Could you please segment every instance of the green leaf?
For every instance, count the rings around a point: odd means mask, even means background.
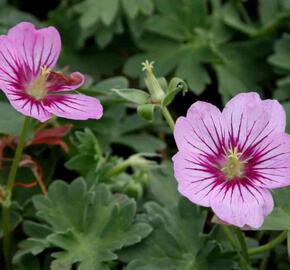
[[[172,78],[170,82],[168,88],[168,90],[165,96],[162,101],[162,106],[168,106],[174,99],[177,94],[182,91],[183,95],[188,91],[188,88],[186,83],[182,80],[178,78]]]
[[[40,195],[33,198],[33,203],[36,209],[38,218],[43,222],[45,222],[51,231],[43,240],[52,248],[57,248],[58,251],[53,253],[54,260],[51,265],[51,269],[55,270],[68,269],[72,269],[73,265],[76,265],[76,269],[81,270],[109,269],[107,262],[114,260],[118,257],[115,252],[126,246],[129,246],[139,242],[150,233],[151,227],[147,224],[140,222],[135,222],[134,218],[136,210],[136,205],[134,201],[128,199],[121,202],[114,199],[106,187],[102,186],[95,186],[89,190],[83,180],[79,179],[69,184],[62,181],[55,181],[49,188],[48,197]],[[32,230],[33,236],[21,243],[23,247],[29,241],[36,241],[40,238],[38,233]],[[19,252],[23,252],[22,248]]]
[[[289,119],[290,115],[290,102],[285,102],[284,101],[283,106],[285,110],[287,119]],[[290,121],[288,120],[286,124],[286,132],[288,132],[289,134],[290,130]],[[282,89],[285,91],[283,91],[287,96],[287,98],[289,98],[288,94],[289,95],[288,89],[290,88],[288,88],[289,86],[285,89]]]
[[[15,7],[8,5],[1,5],[0,12],[0,34],[6,34],[9,29],[19,23],[24,21],[28,21],[35,24],[36,25],[41,26],[41,23],[38,21],[36,17],[29,13],[23,12],[19,9]]]
[[[172,165],[170,162],[166,162],[161,165],[160,168],[158,168],[154,170],[150,173],[149,192],[153,199],[165,206],[170,205],[172,205],[176,204],[180,197],[180,196],[177,190],[177,182],[173,174],[173,170]]]
[[[114,88],[127,88],[129,85],[128,79],[124,77],[120,76],[116,76],[118,77],[114,77],[107,79],[106,79],[96,84],[94,88],[99,90],[106,91],[110,90]]]
[[[147,134],[142,134],[138,135],[132,134],[131,135],[127,134],[129,135],[124,135],[116,139],[115,138],[115,142],[120,144],[129,146],[136,151],[139,152],[153,153],[161,150],[165,148],[165,143],[157,138],[151,135]]]
[[[139,0],[138,2],[139,6],[139,10],[145,15],[149,15],[153,13],[154,9],[154,4],[153,0]]]
[[[21,264],[21,263],[27,256],[31,255],[31,254],[35,256],[44,251],[45,249],[50,247],[50,243],[47,241],[46,237],[50,234],[52,233],[51,228],[46,225],[30,221],[25,221],[23,224],[23,231],[30,237],[26,240],[21,242],[20,245],[20,249],[13,258],[13,262],[17,265]]]
[[[67,163],[66,161],[65,166],[69,169],[84,171],[88,171],[90,168],[95,167],[96,167],[97,163],[97,161],[93,155],[89,154],[82,154],[72,157]]]
[[[259,4],[258,8],[260,17],[262,24],[265,24],[273,20],[279,10],[280,2],[280,0],[259,0]]]
[[[253,25],[245,22],[241,19],[241,17],[239,13],[239,8],[236,6],[240,5],[241,7],[241,4],[236,2],[230,1],[224,6],[223,11],[223,19],[226,24],[231,27],[249,36],[253,35],[257,32],[257,28]]]
[[[137,16],[138,12],[138,1],[132,0],[122,0],[122,3],[123,7],[129,18],[133,19]]]
[[[22,256],[20,261],[13,263],[17,263],[15,267],[12,269],[17,270],[41,270],[38,260],[36,257],[29,254],[30,255],[24,255]],[[43,268],[42,270],[44,270]]]
[[[18,112],[9,104],[4,102],[0,102],[0,112],[1,116],[0,121],[0,133],[10,135],[19,135],[21,130],[22,124],[23,126],[24,117]],[[13,119],[13,121],[10,120]]]
[[[269,58],[269,62],[273,65],[277,67],[286,70],[289,74],[290,68],[290,35],[288,34],[284,34],[282,38],[276,41],[275,46],[275,53],[271,56]]]
[[[158,34],[161,36],[167,37],[178,41],[182,41],[186,39],[187,30],[184,25],[180,24],[175,18],[169,17],[164,17],[156,15],[149,18],[146,23],[145,28],[146,29],[151,32]]]
[[[14,210],[10,211],[11,232],[12,231],[21,223],[22,219],[22,217],[17,211]],[[2,217],[0,220],[0,240],[3,236],[3,230]],[[1,206],[0,212],[0,216],[2,216],[2,208]]]
[[[282,188],[284,189],[275,190],[273,194],[274,196],[275,203],[275,207],[271,214],[266,218],[261,230],[290,230],[290,202],[289,198],[290,194],[290,189],[288,188]]]
[[[142,104],[144,105],[139,105],[137,109],[139,116],[148,121],[152,121],[154,117],[154,112],[156,105],[152,104]]]
[[[176,75],[181,78],[187,81],[188,84],[190,88],[194,93],[198,95],[202,93],[206,86],[207,85],[211,82],[211,80],[206,69],[203,65],[198,58],[198,53],[197,51],[195,55],[192,52],[185,55],[181,58],[176,71]]]
[[[124,262],[129,262],[127,270],[177,270],[175,269],[190,270],[230,269],[231,261],[225,260],[221,255],[221,251],[213,244],[208,242],[208,238],[202,234],[203,229],[206,217],[205,211],[185,199],[181,198],[178,203],[167,205],[163,207],[154,202],[150,202],[145,205],[149,221],[154,230],[149,237],[132,248],[128,248],[120,252],[120,257]]]
[[[255,41],[249,41],[245,42],[238,42],[225,45],[217,50],[220,54],[221,62],[214,65],[217,74],[219,85],[219,90],[222,95],[224,102],[238,93],[251,90],[252,91],[262,91],[263,87],[262,86],[268,84],[271,77],[270,69],[265,60],[271,48],[269,42]],[[250,58],[247,56],[251,54]]]
[[[98,31],[95,37],[96,39],[96,41],[100,48],[104,48],[111,42],[113,38],[114,32],[110,27],[101,26]]]
[[[79,13],[81,14],[80,21],[80,23],[83,28],[87,28],[91,27],[99,21],[101,20],[106,26],[111,25],[115,18],[116,17],[119,5],[119,0],[101,0],[97,1],[91,0],[86,0],[75,6],[75,10]]]
[[[140,67],[140,63],[147,59],[151,61],[155,61],[154,72],[159,76],[165,76],[172,73],[176,76],[186,80],[191,90],[195,93],[200,94],[210,82],[210,78],[207,70],[204,65],[211,61],[214,57],[210,49],[209,42],[211,35],[207,21],[209,16],[204,1],[199,0],[195,1],[184,0],[180,1],[172,0],[174,1],[157,1],[157,5],[159,13],[147,19],[144,32],[137,44],[144,52],[133,56],[127,61],[124,67],[124,72],[130,76],[135,77],[143,77]]]
[[[142,105],[148,102],[150,95],[144,91],[137,89],[127,88],[129,89],[112,89],[114,92],[123,98],[127,100],[136,104]]]

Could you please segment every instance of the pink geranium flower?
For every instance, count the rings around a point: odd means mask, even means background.
[[[102,115],[103,110],[99,101],[95,98],[79,94],[68,92],[76,89],[83,85],[84,81],[84,77],[80,72],[75,72],[68,76],[52,70],[55,66],[61,50],[61,40],[58,31],[53,27],[44,28],[37,30],[32,23],[22,22],[9,30],[8,35],[0,35],[0,88],[3,90],[13,107],[24,115],[33,117],[43,122],[55,115],[61,117],[78,120],[93,119],[99,119]]]
[[[193,202],[206,207],[211,207],[217,217],[226,223],[242,227],[249,226],[253,228],[260,228],[265,218],[273,209],[273,201],[270,189],[283,187],[290,185],[290,136],[284,132],[286,120],[283,108],[276,100],[261,100],[257,93],[244,93],[238,95],[228,102],[223,112],[211,104],[203,102],[196,102],[189,109],[186,117],[180,117],[177,121],[174,133],[179,152],[173,157],[175,175],[177,179],[179,192]]]

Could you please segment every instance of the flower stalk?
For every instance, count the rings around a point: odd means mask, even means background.
[[[8,270],[12,269],[11,260],[11,252],[10,248],[11,244],[10,237],[11,228],[10,215],[10,211],[12,195],[13,188],[15,183],[15,179],[17,172],[18,167],[21,159],[26,138],[29,130],[31,118],[29,117],[25,117],[21,133],[20,134],[18,144],[16,150],[11,168],[9,173],[6,190],[7,190],[7,194],[10,194],[9,203],[3,206],[2,212],[3,232],[3,250],[5,259],[6,269]]]
[[[174,126],[175,124],[173,119],[168,109],[166,108],[168,107],[163,106],[162,109],[162,113],[169,126],[171,130],[174,130]]]
[[[283,231],[281,234],[271,241],[266,244],[263,245],[258,247],[249,249],[248,252],[250,256],[258,254],[267,252],[267,251],[271,250],[277,246],[278,245],[282,243],[287,239],[288,231]]]
[[[235,251],[236,251],[239,258],[239,263],[242,270],[251,270],[251,266],[247,247],[244,235],[238,228],[233,229],[227,225],[222,225],[223,230],[230,244]]]

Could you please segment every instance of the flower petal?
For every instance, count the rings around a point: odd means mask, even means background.
[[[174,131],[174,136],[179,150],[185,150],[189,151],[193,153],[201,153],[209,155],[216,155],[220,152],[223,147],[225,139],[226,134],[225,129],[224,120],[222,115],[218,108],[208,103],[204,102],[195,102],[190,108],[188,112],[186,117],[181,117],[177,120]]]
[[[253,153],[251,154],[252,158],[248,161],[250,165],[249,171],[244,173],[252,179],[252,183],[263,188],[277,188],[284,187],[290,185],[290,162],[289,164],[290,156],[290,135],[283,133],[277,135],[273,138],[263,141],[257,149],[254,149]]]
[[[39,120],[39,121],[44,122],[52,117],[51,113],[46,110],[39,101],[37,101],[28,95],[24,93],[16,93],[18,94],[10,93],[6,93],[7,97],[8,97],[9,101],[14,108],[21,113],[27,116],[29,116]]]
[[[26,22],[22,22],[17,25],[9,30],[8,36],[16,45],[18,49],[18,52],[21,57],[30,70],[34,75],[38,74],[41,67],[53,68],[55,65],[60,53],[61,49],[61,39],[58,31],[53,27],[44,28],[37,30],[33,24]]]
[[[284,109],[276,100],[266,100],[262,101],[257,93],[243,93],[236,96],[227,103],[222,113],[226,120],[231,140],[231,145],[234,146],[239,145],[240,151],[241,151],[258,144],[268,137],[277,132],[284,132],[286,123],[286,118]]]
[[[67,76],[61,73],[54,72],[50,72],[50,73],[47,79],[46,86],[46,87],[48,91],[49,92],[72,91],[80,87],[84,84],[85,80],[85,79],[84,75],[79,72],[75,72],[73,73],[69,76]]]
[[[45,109],[49,112],[57,116],[65,118],[78,120],[97,119],[101,118],[103,113],[103,109],[98,99],[92,97],[79,94],[74,94],[60,95],[54,94],[56,95],[50,95],[46,96],[42,103]]]
[[[20,57],[19,59],[18,51],[17,47],[14,42],[7,38],[7,36],[0,36],[0,86],[3,91],[15,91],[19,89],[23,89],[23,84],[26,80],[26,73],[23,69],[22,63]]]
[[[226,185],[222,185],[218,186],[212,191],[210,199],[210,205],[214,212],[218,217],[220,219],[229,224],[231,224],[242,228],[248,225],[249,226],[257,229],[261,227],[263,223],[266,216],[270,214],[273,208],[273,199],[271,194],[268,190],[248,185],[234,184],[229,187]]]
[[[209,202],[211,192],[214,188],[218,180],[214,174],[206,167],[201,159],[198,155],[183,151],[179,151],[173,158],[175,179],[176,178],[178,182],[178,189],[180,193],[194,203],[204,206],[210,206],[210,200]]]

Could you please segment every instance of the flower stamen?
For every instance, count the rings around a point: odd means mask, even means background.
[[[240,158],[242,154],[243,153],[239,153],[237,147],[233,148],[235,149],[231,149],[228,151],[228,155],[226,157],[226,163],[221,169],[224,173],[227,181],[230,181],[237,177],[242,177],[244,171],[244,167],[245,161],[241,160]]]
[[[46,84],[47,75],[49,75],[51,71],[50,69],[45,66],[41,66],[43,67],[40,67],[40,72],[37,78],[31,82],[28,86],[28,90],[27,91],[29,95],[33,96],[36,100],[40,100],[44,98],[47,93],[46,87],[45,83]]]

